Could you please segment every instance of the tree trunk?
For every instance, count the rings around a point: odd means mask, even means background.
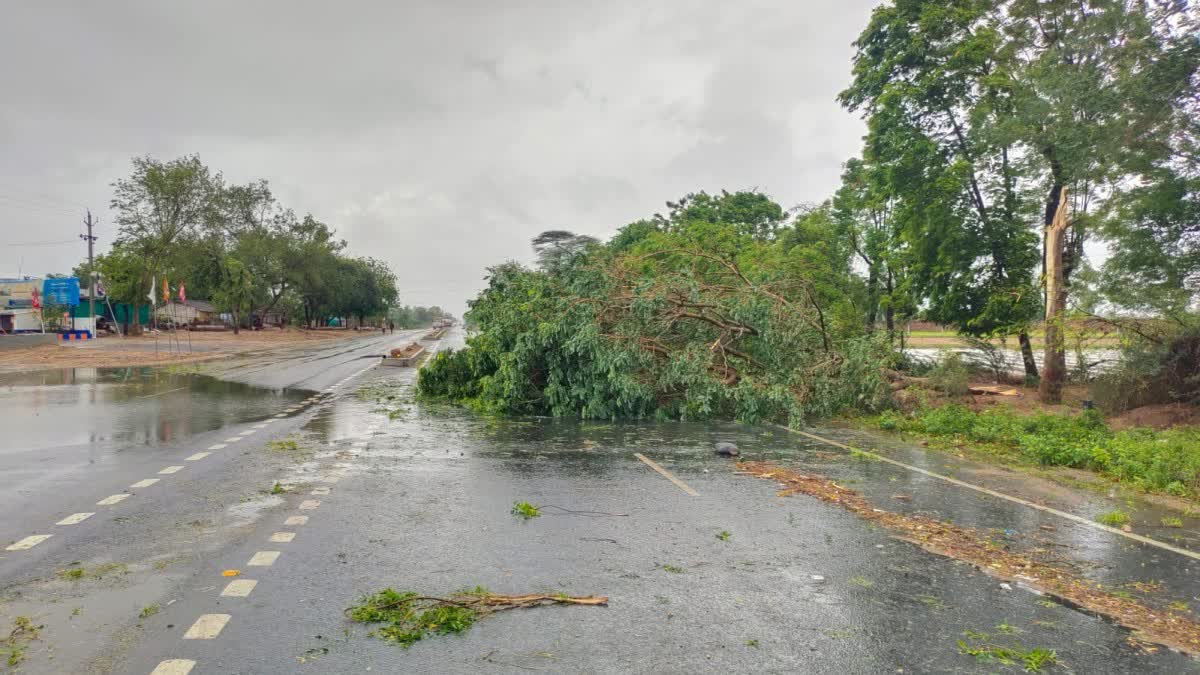
[[[1043,403],[1056,404],[1061,402],[1063,385],[1066,373],[1065,350],[1063,331],[1067,297],[1063,266],[1067,206],[1066,188],[1057,186],[1058,191],[1050,195],[1047,212],[1050,220],[1047,224],[1045,239],[1045,258],[1046,262],[1045,281],[1046,305],[1045,310],[1043,371],[1039,387],[1039,397]]]
[[[240,327],[240,318],[237,311],[232,312],[233,320],[233,331],[234,335],[238,335]]]
[[[869,270],[867,294],[868,310],[866,320],[866,325],[868,332],[873,332],[877,321],[879,301],[878,294],[878,273],[874,265],[870,265],[868,269]]]
[[[885,312],[886,329],[888,334],[889,344],[895,343],[895,321],[894,298],[894,285],[892,275],[890,269],[886,275],[886,283],[885,287],[888,295],[888,303]]]
[[[1018,339],[1023,360],[1025,376],[1028,382],[1037,381],[1039,374],[1029,335],[1028,330],[1023,328],[1018,332]]]

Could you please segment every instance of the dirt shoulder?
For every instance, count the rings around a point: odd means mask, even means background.
[[[358,337],[366,333],[349,330],[321,330],[313,331],[290,328],[242,332],[235,336],[232,332],[162,334],[133,337],[105,337],[98,340],[47,345],[0,352],[0,372],[21,372],[60,368],[150,366],[208,361],[260,351],[304,347]]]

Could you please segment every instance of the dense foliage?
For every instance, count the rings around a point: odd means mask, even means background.
[[[874,279],[899,282],[873,293],[883,301],[918,299],[927,318],[949,324],[970,335],[1018,335],[1028,377],[1039,376],[1029,338],[1029,325],[1047,314],[1046,380],[1058,380],[1064,372],[1059,322],[1085,283],[1085,241],[1100,235],[1119,243],[1104,275],[1106,299],[1112,306],[1180,310],[1194,301],[1197,275],[1197,190],[1200,162],[1197,143],[1200,79],[1200,11],[1192,2],[1120,0],[897,0],[878,6],[856,42],[852,84],[840,95],[844,106],[863,113],[869,125],[862,159],[848,164],[841,209],[861,233],[859,247]],[[1050,224],[1064,194],[1069,199],[1064,249],[1050,261],[1040,230]],[[1044,299],[1038,276],[1048,264],[1061,271],[1067,284],[1054,298]],[[1046,399],[1057,399],[1058,384],[1043,389]]]
[[[768,419],[798,421],[810,415],[827,415],[847,406],[876,407],[885,399],[879,367],[889,356],[886,340],[869,335],[862,321],[863,283],[851,270],[851,251],[837,234],[827,207],[790,217],[766,197],[756,193],[698,194],[673,204],[669,215],[628,225],[606,244],[583,242],[566,256],[560,250],[538,270],[511,263],[491,268],[488,287],[471,304],[466,318],[477,330],[463,352],[443,352],[421,371],[419,385],[422,395],[470,402],[481,409],[507,413],[604,418],[655,416],[688,419],[727,417],[748,421]]]

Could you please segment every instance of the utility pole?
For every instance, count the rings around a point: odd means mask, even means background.
[[[88,250],[88,275],[89,317],[91,324],[91,330],[93,339],[99,337],[95,315],[96,273],[94,266],[94,243],[98,237],[92,235],[94,222],[89,208],[84,224],[87,228],[87,235],[79,234],[80,238],[87,242]]]

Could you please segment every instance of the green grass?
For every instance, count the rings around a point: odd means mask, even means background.
[[[685,572],[684,568],[670,564],[660,564],[660,569],[669,573],[677,574],[681,574]]]
[[[529,520],[541,516],[540,509],[526,501],[517,501],[512,508],[511,513],[525,520]]]
[[[913,434],[931,439],[933,446],[957,449],[965,447],[974,453],[1003,463],[1074,467],[1091,470],[1144,491],[1157,491],[1179,496],[1195,496],[1188,486],[1200,483],[1200,429],[1190,428],[1155,430],[1142,428],[1117,431],[1109,429],[1098,412],[1090,411],[1075,415],[1040,414],[1023,416],[1001,407],[975,411],[961,405],[923,408],[911,414],[887,411],[873,418],[874,425],[882,430]]]
[[[874,584],[871,580],[864,578],[866,577],[857,576],[850,579],[849,583],[859,586],[863,588],[872,588]]]
[[[1165,516],[1161,518],[1160,523],[1165,527],[1179,528],[1183,527],[1183,522],[1181,518]]]
[[[726,530],[722,530],[715,535],[718,540],[723,541],[727,541],[731,538],[732,534]]]
[[[268,492],[272,495],[284,494],[287,490],[281,483],[275,482]]]
[[[1125,513],[1119,510],[1114,510],[1099,515],[1096,519],[1099,523],[1112,527],[1120,528],[1130,522],[1130,517]]]

